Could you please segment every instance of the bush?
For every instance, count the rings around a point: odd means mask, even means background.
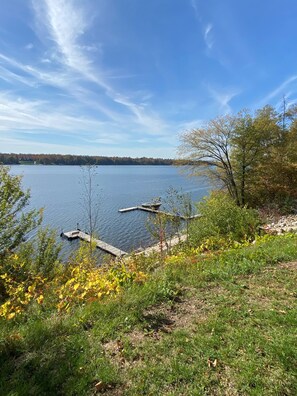
[[[39,233],[37,244],[30,243],[24,244],[17,254],[13,253],[6,257],[5,263],[0,261],[0,317],[10,320],[23,313],[30,312],[30,308],[63,312],[68,312],[75,306],[99,300],[104,297],[120,293],[123,288],[129,286],[133,283],[142,283],[147,279],[147,275],[143,272],[136,269],[133,260],[128,260],[120,262],[111,262],[107,265],[98,267],[95,260],[95,256],[90,254],[89,244],[83,243],[69,262],[62,266],[58,258],[59,246],[55,243],[54,234],[46,229]]]
[[[197,204],[198,212],[202,216],[191,223],[189,240],[192,245],[201,246],[202,250],[210,250],[228,246],[233,246],[237,243],[241,243],[253,240],[257,232],[260,223],[257,211],[243,207],[238,207],[235,203],[227,194],[220,192],[213,192],[210,196],[205,198]]]

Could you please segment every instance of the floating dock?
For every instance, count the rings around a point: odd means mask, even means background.
[[[122,213],[136,210],[139,208],[137,206],[128,208],[119,209],[119,213],[120,212]]]
[[[96,243],[96,247],[114,256],[119,258],[123,256],[128,254],[128,253],[109,244],[101,240],[94,238],[93,237],[93,242]],[[87,242],[90,242],[90,235],[78,229],[75,230],[67,232],[63,232],[62,231],[61,236],[67,238],[68,240],[79,239],[83,240]]]
[[[162,214],[171,217],[178,217],[183,220],[189,220],[200,217],[201,216],[197,214],[189,217],[181,215],[177,213],[171,213],[158,210],[147,207],[141,206],[134,206],[134,207],[119,209],[119,212],[123,213],[131,211],[139,210],[143,211],[158,214]]]

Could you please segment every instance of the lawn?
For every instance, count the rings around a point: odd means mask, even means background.
[[[24,317],[11,321],[1,320],[0,325],[0,383],[1,395],[140,395],[297,395],[297,389],[297,235],[288,235],[265,239],[253,245],[210,255],[188,255],[154,269],[145,283],[141,285],[132,285],[117,296],[77,307],[70,314],[59,314],[33,307]]]

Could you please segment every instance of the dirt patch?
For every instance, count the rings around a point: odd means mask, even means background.
[[[249,277],[249,289],[247,292],[247,299],[249,303],[262,309],[267,309],[279,311],[281,313],[285,314],[287,309],[291,309],[294,305],[296,301],[297,293],[288,286],[288,277],[290,283],[297,279],[297,261],[292,262],[282,263],[276,266],[265,268],[259,275]],[[275,302],[276,298],[279,308],[278,310]],[[267,273],[272,274],[267,278]]]
[[[232,370],[227,366],[225,366],[220,376],[220,384],[222,388],[222,389],[218,394],[226,396],[238,396],[239,392],[237,391],[235,382],[233,376]],[[215,395],[215,392],[210,394]]]
[[[205,321],[212,306],[207,301],[206,299],[200,299],[196,296],[191,296],[173,304],[174,305],[169,306],[165,304],[153,307],[144,312],[145,328],[150,329],[154,331],[166,333],[176,329],[187,327],[188,330],[196,321]]]
[[[213,306],[205,299],[200,299],[196,296],[191,296],[187,298],[179,300],[170,305],[164,303],[153,307],[143,312],[143,330],[136,329],[117,340],[111,340],[103,345],[104,351],[114,362],[118,367],[127,368],[141,363],[141,350],[138,354],[138,350],[145,341],[150,340],[154,340],[159,341],[164,335],[168,334],[177,329],[187,328],[187,331],[195,329],[195,323],[206,320]],[[127,358],[126,351],[127,347],[134,352]]]
[[[93,389],[92,395],[96,395],[105,394],[111,396],[122,396],[124,391],[124,388],[120,388],[120,387],[114,384],[106,384],[100,381],[98,382],[95,381],[93,387],[94,391]]]
[[[123,367],[127,365],[128,363],[124,355],[124,346],[123,341],[119,340],[111,340],[103,345],[105,351],[108,356],[112,358],[115,363],[119,366]]]
[[[292,261],[294,262],[283,263],[279,264],[278,268],[279,267],[280,268],[284,268],[288,269],[297,270],[297,261]]]
[[[195,289],[186,289],[187,297],[181,298],[170,304],[164,303],[151,307],[143,312],[142,330],[136,329],[125,335],[124,340],[113,340],[104,344],[103,347],[107,355],[111,357],[116,364],[121,367],[127,367],[136,364],[141,360],[141,356],[136,352],[132,358],[126,359],[125,354],[125,342],[129,343],[129,347],[136,351],[147,339],[158,340],[175,330],[186,328],[190,332],[195,330],[196,324],[206,321],[215,308],[214,302],[207,296],[215,294],[227,296],[231,292],[220,285],[215,285],[204,290],[199,290],[199,295]],[[278,295],[278,301],[284,301],[288,308],[293,304],[296,298],[296,293],[289,292],[277,273],[282,269],[293,271],[297,271],[297,261],[282,263],[277,266],[265,268],[260,274],[241,277],[237,278],[246,283],[245,289],[244,293],[249,304],[266,309],[274,309],[273,303],[275,295]],[[265,278],[268,272],[275,272],[275,276],[271,279],[271,275],[267,281]]]
[[[185,328],[189,331],[194,330],[196,324],[206,320],[215,307],[213,302],[207,297],[210,294],[225,295],[231,292],[220,285],[216,285],[203,290],[199,290],[199,296],[195,290],[187,289],[188,297],[179,300],[170,305],[164,303],[150,308],[143,313],[143,331],[135,331],[129,334],[129,338],[133,343],[138,344],[144,341],[148,336],[158,340],[165,334],[175,330]],[[282,263],[276,266],[265,268],[261,274],[246,276],[240,280],[245,280],[246,284],[245,291],[247,298],[251,304],[257,303],[263,307],[270,308],[271,302],[271,297],[276,294],[287,303],[288,307],[295,300],[296,294],[288,291],[285,284],[283,284],[277,273],[282,269],[293,271],[297,271],[297,261]],[[274,281],[270,276],[266,285],[265,274],[268,272],[275,272]]]

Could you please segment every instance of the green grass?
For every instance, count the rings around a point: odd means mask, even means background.
[[[251,246],[201,258],[193,256],[176,264],[158,268],[145,284],[132,286],[119,296],[83,306],[66,316],[38,310],[35,306],[26,317],[12,322],[0,321],[0,394],[13,396],[26,395],[93,395],[99,393],[112,395],[297,395],[297,293],[296,289],[297,267],[297,235],[274,238]]]

